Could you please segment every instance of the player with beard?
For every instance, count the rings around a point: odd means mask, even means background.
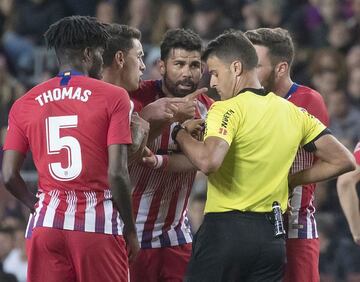
[[[245,34],[254,45],[259,59],[257,69],[257,74],[262,85],[267,91],[271,91],[296,105],[305,109],[311,114],[319,119],[323,124],[328,125],[328,115],[326,107],[322,97],[319,93],[308,87],[293,82],[290,76],[292,62],[294,55],[294,48],[292,40],[287,30],[280,28],[271,29],[269,28],[259,28],[259,29],[247,31]],[[320,248],[315,218],[314,195],[316,184],[312,184],[302,185],[295,187],[289,196],[288,209],[285,218],[287,225],[287,236],[286,245],[287,261],[285,272],[284,281],[307,281],[312,282],[319,281],[319,274],[318,269]],[[314,154],[306,151],[300,148],[291,169],[291,174],[304,170],[312,166],[315,161]]]
[[[177,123],[194,118],[205,118],[208,109],[213,101],[204,94],[204,89],[196,90],[202,74],[201,51],[202,46],[200,37],[190,30],[174,29],[166,32],[161,43],[161,55],[160,70],[162,76],[161,80],[142,81],[138,90],[129,94],[135,105],[135,110],[139,112],[142,117],[150,122],[150,131],[162,130],[159,135],[148,142],[148,147],[157,155],[150,157],[151,168],[138,164],[130,166],[130,175],[133,186],[133,207],[136,218],[136,225],[141,249],[135,262],[130,267],[130,273],[131,281],[182,281],[184,276],[187,264],[190,258],[192,237],[186,213],[188,198],[197,171],[190,162],[179,150],[177,146],[171,139],[171,131]],[[167,110],[169,114],[161,119],[154,117],[154,112],[148,108],[161,99],[168,104]]]
[[[31,210],[26,237],[32,239],[27,241],[28,267],[28,281],[128,281],[128,265],[124,237],[127,243],[130,261],[135,257],[139,249],[132,212],[130,194],[130,183],[127,162],[127,148],[131,141],[129,121],[130,113],[130,100],[127,92],[123,89],[101,81],[102,62],[102,53],[109,37],[105,27],[94,18],[78,16],[64,18],[50,26],[45,35],[48,48],[54,48],[60,65],[60,73],[55,77],[35,87],[14,103],[9,116],[9,126],[5,143],[2,174],[5,185],[10,192]],[[37,197],[30,192],[19,172],[26,153],[30,148],[39,176],[39,187]]]

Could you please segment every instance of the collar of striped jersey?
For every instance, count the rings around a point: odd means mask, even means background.
[[[269,93],[263,88],[253,88],[247,87],[249,88],[244,88],[240,91],[239,91],[238,95],[240,94],[248,91],[257,95],[265,96]]]
[[[65,70],[67,71],[60,72],[57,76],[62,78],[59,85],[64,86],[68,85],[69,82],[72,76],[84,76],[86,75],[78,71],[74,70]]]
[[[284,99],[287,99],[288,100],[295,92],[299,86],[297,83],[293,83],[288,92],[284,97]]]
[[[80,75],[84,76],[85,74],[81,72],[74,70],[65,70],[67,71],[59,72],[57,76],[59,77],[72,76],[76,75]]]

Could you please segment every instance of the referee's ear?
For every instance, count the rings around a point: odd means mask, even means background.
[[[231,63],[230,67],[236,75],[236,76],[240,76],[242,74],[243,70],[243,66],[241,62],[241,61],[236,60]]]

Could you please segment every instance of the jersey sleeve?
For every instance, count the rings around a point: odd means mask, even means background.
[[[131,112],[132,111],[129,96],[124,89],[117,97],[116,101],[112,102],[113,103],[113,107],[110,113],[110,122],[107,137],[107,145],[118,144],[132,144],[130,124]]]
[[[302,121],[302,126],[303,136],[301,144],[303,146],[311,142],[319,136],[319,134],[323,132],[326,128],[324,124],[322,123],[315,117],[302,108],[298,108],[298,113]]]
[[[15,103],[11,110],[9,114],[8,123],[8,127],[4,145],[4,150],[14,150],[19,152],[23,154],[26,154],[29,149],[29,144],[28,139],[25,133],[25,131],[22,127],[23,123],[17,120],[18,116],[17,115],[17,104]]]
[[[204,140],[209,137],[218,137],[226,141],[230,146],[235,136],[239,126],[240,122],[238,116],[233,109],[229,103],[223,102],[215,102],[210,109],[207,116],[206,123],[206,127]]]
[[[355,148],[354,153],[354,154],[356,161],[357,164],[360,165],[360,143],[359,141]]]

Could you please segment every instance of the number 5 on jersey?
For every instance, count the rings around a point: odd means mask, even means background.
[[[70,116],[63,116],[49,117],[45,119],[46,127],[47,151],[48,154],[59,154],[62,149],[66,149],[68,160],[68,166],[65,168],[63,168],[60,162],[49,163],[49,170],[52,177],[57,180],[62,181],[69,181],[75,179],[81,172],[82,168],[82,164],[81,151],[80,144],[76,138],[69,136],[60,137],[60,130],[67,128],[76,128],[78,124],[78,115],[72,115]]]

